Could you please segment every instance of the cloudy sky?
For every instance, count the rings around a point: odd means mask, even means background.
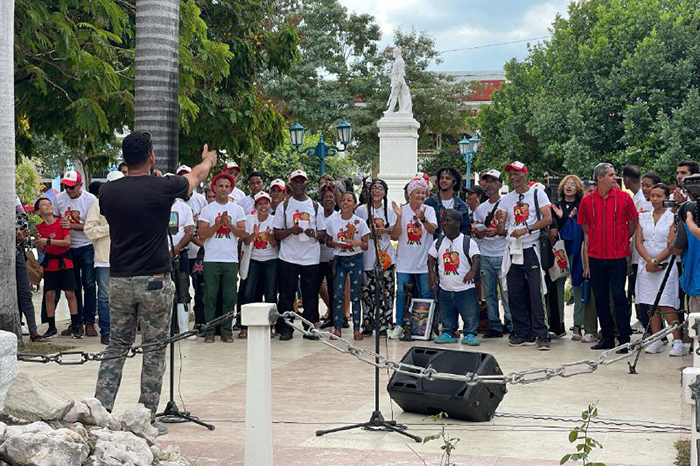
[[[513,57],[521,59],[527,55],[527,42],[481,48],[481,46],[549,36],[548,29],[558,13],[565,16],[569,0],[359,0],[339,0],[348,10],[373,15],[381,26],[384,44],[391,44],[394,29],[426,31],[435,38],[437,51],[445,51],[442,64],[432,67],[441,71],[488,70],[502,69],[504,62]],[[445,52],[449,50],[478,47],[470,50]]]

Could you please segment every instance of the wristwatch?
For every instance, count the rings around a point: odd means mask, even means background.
[[[52,239],[51,238],[47,238],[46,243],[46,245],[50,245],[52,243]]]
[[[529,225],[527,226],[526,227],[529,234],[532,234],[533,230],[532,231]]]

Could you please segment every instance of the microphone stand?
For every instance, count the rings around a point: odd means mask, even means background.
[[[316,436],[320,436],[331,433],[359,428],[372,431],[389,431],[397,433],[412,439],[418,443],[422,443],[422,438],[418,436],[406,432],[407,426],[398,423],[394,420],[386,420],[380,411],[379,400],[379,358],[375,356],[375,363],[374,398],[375,404],[374,409],[368,422],[353,424],[325,430],[320,430],[316,431]],[[375,353],[379,355],[380,349],[380,321],[379,314],[381,311],[381,289],[384,285],[381,276],[383,269],[379,256],[380,246],[373,215],[373,201],[371,195],[371,190],[367,190],[367,207],[368,221],[375,247],[375,263],[374,267],[375,277],[375,290],[374,297],[375,301],[374,332]]]
[[[205,427],[210,430],[214,430],[215,426],[202,421],[198,417],[194,416],[188,411],[180,411],[174,399],[174,393],[175,383],[174,379],[175,367],[175,342],[171,341],[169,344],[170,367],[169,382],[169,399],[163,412],[156,414],[156,418],[160,419],[163,423],[178,423],[191,422]],[[173,258],[171,262],[171,275],[175,285],[176,295],[176,299],[173,304],[173,308],[171,320],[171,336],[177,335],[182,329],[179,329],[177,323],[177,303],[183,301],[184,308],[189,313],[189,304],[182,299],[183,294],[181,288],[179,262],[179,256],[174,254],[174,244],[172,235],[168,227],[168,235],[171,248],[173,252]]]

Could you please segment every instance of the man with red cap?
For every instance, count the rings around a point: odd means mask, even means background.
[[[550,350],[549,333],[546,324],[542,295],[542,287],[543,278],[541,266],[539,244],[540,230],[550,225],[551,219],[550,201],[544,192],[528,185],[528,170],[525,164],[515,161],[505,167],[512,191],[501,199],[496,215],[496,234],[506,234],[507,243],[502,266],[501,275],[506,277],[509,306],[515,336],[508,341],[511,346],[537,346],[539,350]]]
[[[234,182],[231,194],[237,204],[247,195],[243,191],[236,187],[236,184],[240,177],[241,171],[239,166],[235,161],[230,161],[225,163],[221,173],[227,173],[233,176]]]
[[[226,173],[220,173],[213,178],[211,186],[216,195],[215,201],[203,208],[199,218],[199,237],[204,243],[205,254],[203,262],[205,319],[208,323],[215,318],[218,293],[222,289],[222,307],[224,314],[232,311],[237,301],[238,247],[239,238],[247,236],[245,225],[246,216],[242,208],[228,199],[235,182],[233,175]],[[221,326],[221,342],[232,343],[232,320],[227,320]],[[207,330],[204,343],[214,343],[215,328]]]
[[[88,192],[82,189],[82,175],[76,170],[71,170],[66,172],[60,184],[65,189],[57,195],[53,204],[55,216],[60,217],[61,226],[70,232],[71,241],[70,248],[74,265],[73,271],[77,287],[76,294],[81,328],[83,332],[82,324],[85,324],[84,331],[87,336],[94,337],[98,335],[95,326],[95,317],[97,308],[96,283],[94,268],[94,250],[92,242],[84,233],[84,226],[90,206],[96,201],[96,197]],[[71,329],[69,325],[60,335],[71,335]]]

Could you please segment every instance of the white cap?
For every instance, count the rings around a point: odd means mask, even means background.
[[[240,167],[239,166],[236,162],[232,161],[228,162],[227,161],[224,165],[224,169],[229,170],[231,170],[236,169],[240,171]]]
[[[269,194],[263,191],[261,191],[254,196],[254,201],[256,204],[259,200],[264,199],[266,199],[271,202],[271,198]]]
[[[60,184],[71,187],[75,186],[78,184],[82,183],[82,178],[79,172],[75,170],[71,170],[66,172]]]
[[[482,173],[481,177],[482,179],[487,176],[493,177],[495,179],[499,181],[502,181],[502,176],[500,172],[498,170],[494,169],[489,169],[489,170],[483,173]]]
[[[190,166],[182,164],[178,169],[177,167],[176,173],[179,174],[182,172],[189,173],[193,172]]]
[[[308,180],[308,177],[305,171],[301,169],[296,169],[298,170],[293,171],[290,176],[290,180],[291,180],[298,177],[303,177],[303,178]]]
[[[273,187],[277,187],[283,191],[286,189],[286,183],[282,180],[278,178],[278,179],[273,180],[270,184],[270,189]]]
[[[109,182],[115,181],[124,177],[125,175],[120,171],[116,170],[114,171],[110,171],[106,178],[108,183]]]

